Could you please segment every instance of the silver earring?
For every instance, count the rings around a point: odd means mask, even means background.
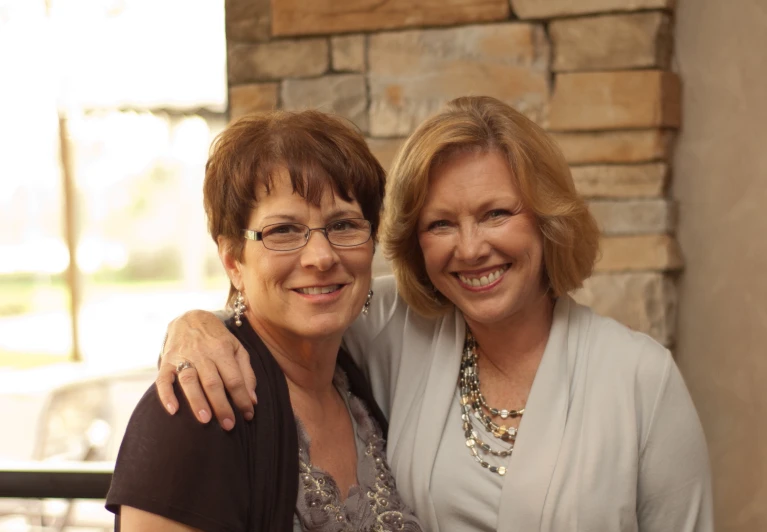
[[[234,313],[235,323],[239,328],[242,324],[241,317],[243,313],[246,309],[244,298],[241,291],[238,291],[238,294],[234,304]]]
[[[362,312],[363,316],[368,314],[371,301],[372,297],[373,297],[374,293],[371,288],[368,293],[367,296],[366,300],[363,307]]]

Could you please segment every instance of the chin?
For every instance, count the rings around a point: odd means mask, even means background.
[[[483,324],[491,324],[503,321],[514,314],[515,308],[513,304],[498,302],[486,302],[486,304],[467,304],[462,310],[463,314],[472,321]]]
[[[351,324],[345,320],[341,320],[336,316],[323,317],[319,320],[315,315],[314,319],[308,318],[297,324],[294,330],[299,336],[309,339],[322,339],[337,335],[342,335]]]

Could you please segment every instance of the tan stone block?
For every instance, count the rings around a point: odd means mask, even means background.
[[[274,110],[278,104],[278,94],[279,84],[275,83],[263,83],[261,84],[252,84],[231,86],[229,89],[229,113],[232,120],[236,119],[244,115],[252,112]]]
[[[361,35],[350,35],[348,36],[339,36],[331,37],[332,63],[332,67],[334,71],[339,71],[364,72],[365,68],[365,36]]]
[[[367,96],[364,76],[360,74],[335,74],[318,78],[304,79],[287,79],[282,82],[282,104],[285,109],[302,109],[311,108],[340,115],[350,120],[363,132],[368,131]]]
[[[672,42],[669,16],[662,12],[645,12],[638,13],[555,20],[549,26],[549,34],[551,38],[554,52],[552,70],[560,72],[565,71],[609,70],[651,67],[665,69],[669,67]]]
[[[628,163],[663,160],[670,160],[673,135],[672,131],[652,129],[650,130],[586,132],[565,132],[551,133],[553,137],[559,146],[568,162],[572,164],[620,163]]]
[[[647,270],[663,271],[678,270],[683,267],[683,260],[679,246],[674,237],[667,235],[639,235],[637,236],[607,236],[602,238],[601,245],[601,256],[597,261],[595,271],[600,272],[640,271]]]
[[[328,43],[326,39],[315,38],[302,40],[286,40],[255,44],[233,44],[228,51],[228,68],[230,84],[238,84],[256,81],[269,81],[289,77],[317,76],[327,72],[329,65]]]
[[[549,90],[548,75],[549,47],[543,28],[536,25],[512,23],[466,27],[432,30],[414,30],[371,35],[369,45],[369,79],[371,98],[371,134],[386,138],[410,134],[415,126],[442,107],[447,100],[464,95],[490,95],[509,103],[539,123],[545,122]]]
[[[586,280],[583,288],[572,294],[575,300],[592,308],[598,314],[612,318],[635,330],[649,335],[665,346],[674,345],[677,302],[677,292],[673,282],[668,275],[657,272],[637,273],[597,274]]]
[[[676,223],[676,204],[666,199],[659,198],[644,200],[624,200],[620,201],[598,200],[589,202],[590,209],[604,235],[635,235],[669,233],[675,229]]]
[[[578,191],[582,196],[598,198],[621,198],[662,196],[664,190],[669,167],[664,163],[648,163],[633,165],[612,165],[576,166],[571,168],[572,176]]]
[[[226,37],[230,41],[261,42],[269,39],[271,32],[271,9],[269,0],[226,0],[225,5]]]
[[[404,142],[405,139],[401,138],[390,138],[386,139],[374,138],[368,138],[367,141],[371,151],[376,157],[380,163],[387,172],[390,170],[395,157]]]
[[[624,11],[632,11],[648,9],[674,9],[675,0],[511,0],[513,12],[521,19],[544,19],[593,13]]]
[[[394,29],[407,27],[436,26],[503,20],[509,19],[509,10],[508,0],[449,0],[414,2],[410,0],[319,0],[272,0],[272,32],[276,36],[343,33],[347,32]]]
[[[652,70],[640,71],[626,71],[559,74],[556,79],[555,89],[551,105],[549,120],[549,129],[562,131],[662,127],[677,128],[680,124],[680,87],[679,78],[671,72]]]

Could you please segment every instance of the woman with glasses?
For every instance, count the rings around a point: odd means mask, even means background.
[[[421,531],[420,525],[401,500],[386,460],[384,438],[388,425],[359,369],[340,347],[342,335],[360,312],[366,313],[371,301],[371,265],[384,188],[384,172],[358,133],[337,118],[314,111],[296,113],[276,112],[250,116],[233,123],[216,139],[206,166],[204,201],[210,231],[231,284],[228,301],[234,313],[225,325],[242,346],[244,364],[259,378],[260,403],[255,412],[240,418],[234,428],[198,424],[188,403],[172,418],[156,401],[156,391],[149,390],[134,412],[122,443],[107,503],[122,531],[261,531],[314,530],[319,531],[396,530]],[[195,367],[186,360],[175,367],[180,383],[198,380]]]
[[[569,296],[591,274],[597,254],[599,231],[584,201],[576,192],[567,163],[553,141],[540,128],[504,103],[488,97],[465,97],[450,102],[445,110],[421,124],[404,144],[389,175],[381,239],[395,276],[376,279],[369,315],[353,323],[343,342],[369,377],[373,391],[389,420],[387,454],[402,495],[428,530],[435,532],[543,531],[706,532],[713,530],[710,477],[704,436],[690,396],[668,350],[649,338],[575,303]],[[187,357],[205,368],[202,383],[220,421],[232,416],[229,403],[222,400],[222,382],[244,399],[237,404],[247,412],[253,407],[244,390],[254,386],[253,375],[238,371],[231,346],[236,343],[213,315],[195,312],[173,322],[157,386],[164,404],[176,402],[169,383],[172,364]],[[183,388],[196,408],[208,408],[200,382],[190,381]],[[193,337],[186,330],[203,331]]]

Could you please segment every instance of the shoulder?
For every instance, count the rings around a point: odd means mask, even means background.
[[[247,463],[247,444],[243,437],[246,430],[240,418],[234,431],[226,432],[216,423],[201,424],[195,418],[187,402],[182,399],[179,411],[171,417],[160,404],[153,384],[136,407],[126,430],[117,459],[112,483],[107,499],[107,507],[113,511],[119,511],[119,506],[127,505],[198,528],[217,530],[232,526],[236,528],[247,522],[248,494]],[[177,395],[184,396],[180,389],[176,388]]]
[[[385,330],[393,325],[397,328],[406,318],[408,307],[406,303],[402,300],[397,291],[396,281],[392,275],[387,275],[374,278],[370,288],[373,292],[367,313],[360,315],[351,325],[344,336],[344,343],[358,362],[357,350],[362,349]]]
[[[589,354],[591,364],[604,364],[617,368],[623,368],[644,373],[663,372],[672,361],[669,350],[648,335],[631,329],[611,318],[599,315],[588,307],[571,302],[571,326],[580,329],[581,334],[585,335],[584,344]]]
[[[624,415],[632,412],[640,422],[640,432],[646,429],[653,411],[670,380],[674,386],[682,379],[674,379],[678,372],[670,351],[648,335],[633,330],[608,317],[600,316],[587,307],[572,303],[570,326],[574,337],[578,338],[578,352],[575,364],[575,383],[589,384],[584,388],[595,404],[600,404],[603,410],[609,405]]]
[[[169,415],[161,405],[154,385],[152,385],[136,406],[127,427],[117,460],[117,470],[127,473],[134,470],[137,465],[154,463],[166,472],[177,468],[179,472],[200,469],[212,469],[245,458],[245,443],[243,439],[247,437],[247,427],[238,416],[236,428],[228,432],[223,430],[218,423],[212,422],[205,424],[198,422],[186,400],[181,398],[179,411],[174,415]],[[174,386],[174,391],[178,397],[185,397],[177,382]]]

